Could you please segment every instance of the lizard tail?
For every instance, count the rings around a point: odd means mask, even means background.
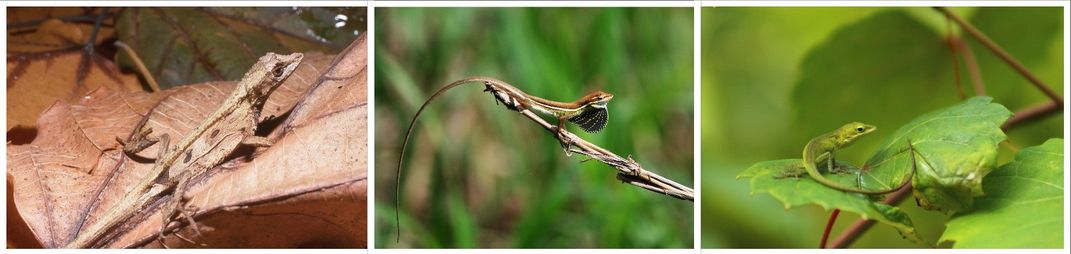
[[[916,164],[914,147],[911,143],[910,139],[908,139],[908,147],[912,162],[912,168],[907,176],[902,183],[892,188],[879,190],[874,190],[858,189],[844,186],[839,183],[822,176],[817,169],[814,161],[809,161],[808,158],[816,158],[814,148],[809,144],[804,150],[804,166],[813,179],[824,185],[841,191],[873,195],[890,193],[898,190],[911,183],[917,167]]]
[[[439,89],[426,100],[417,111],[411,120],[406,132],[398,157],[396,181],[396,195],[395,220],[398,228],[396,236],[396,242],[400,242],[401,229],[400,220],[400,208],[402,174],[404,169],[403,164],[406,148],[417,120],[426,107],[436,98],[446,91],[454,87],[471,82],[481,82],[490,85],[490,83],[499,84],[504,84],[505,82],[496,79],[485,77],[478,77],[470,77],[455,81]]]

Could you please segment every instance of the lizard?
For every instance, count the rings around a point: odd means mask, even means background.
[[[419,116],[432,101],[446,91],[459,85],[477,82],[484,84],[485,88],[483,91],[492,93],[498,101],[503,103],[509,110],[520,111],[531,109],[544,114],[553,116],[557,118],[557,130],[559,137],[563,137],[564,127],[566,121],[576,124],[585,131],[591,133],[597,133],[604,128],[608,120],[608,113],[607,104],[615,95],[601,91],[596,91],[588,94],[572,102],[562,102],[550,100],[530,95],[503,81],[492,78],[475,76],[457,80],[439,89],[426,100],[417,111],[411,120],[399,153],[396,174],[396,225],[400,226],[401,175],[403,168],[404,154],[413,129]],[[562,147],[568,151],[569,143],[562,141]],[[397,235],[397,240],[400,241],[400,228]]]
[[[881,190],[872,190],[860,189],[844,186],[823,176],[819,171],[817,167],[818,164],[825,164],[828,171],[833,173],[836,162],[835,157],[837,151],[845,148],[853,144],[855,140],[876,130],[876,126],[855,122],[851,122],[831,132],[820,135],[810,140],[804,147],[802,160],[803,168],[802,172],[798,167],[787,168],[774,178],[797,177],[805,173],[821,184],[841,191],[866,194],[883,194],[892,192],[897,190],[909,183],[914,173],[914,169],[903,183],[892,188]]]
[[[158,239],[162,241],[166,229],[176,212],[190,221],[192,226],[196,227],[187,211],[179,208],[183,201],[183,196],[189,187],[191,178],[200,175],[220,163],[241,144],[256,146],[270,146],[271,141],[266,138],[254,135],[266,99],[296,68],[304,57],[300,52],[287,55],[268,53],[263,56],[246,72],[233,91],[214,112],[196,127],[185,134],[177,144],[169,147],[170,137],[166,134],[150,136],[152,129],[144,126],[151,114],[144,116],[128,140],[115,139],[123,146],[123,153],[133,154],[157,143],[161,144],[152,170],[103,216],[74,239],[66,248],[81,248],[89,246],[122,221],[143,209],[157,195],[171,189],[172,195],[163,208],[163,222]]]

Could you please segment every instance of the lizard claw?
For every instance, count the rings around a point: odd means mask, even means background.
[[[194,230],[197,236],[202,237],[204,232],[201,228],[199,223],[196,222],[193,218],[193,213],[196,212],[196,208],[192,206],[188,206],[190,207],[185,208],[180,211],[181,216],[185,218],[189,224]]]
[[[573,154],[572,153],[569,148],[572,146],[573,142],[571,138],[564,133],[560,127],[558,127],[557,136],[560,142],[561,147],[562,147],[565,152],[566,156],[570,156]]]
[[[183,207],[178,209],[178,219],[184,219],[192,228],[196,236],[203,237],[203,232],[207,231],[211,231],[211,228],[207,228],[206,230],[202,230],[199,223],[196,222],[193,218],[193,214],[197,208],[190,206],[188,207]],[[164,243],[165,235],[167,232],[167,228],[173,221],[168,221],[160,230],[158,239],[161,245],[166,248],[170,248]],[[174,236],[190,244],[198,245],[198,243],[180,234],[179,229],[175,229]]]

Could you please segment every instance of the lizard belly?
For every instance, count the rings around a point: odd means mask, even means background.
[[[556,112],[544,107],[537,104],[534,104],[530,105],[530,108],[533,109],[538,112],[547,115],[551,115],[557,117],[558,115]]]

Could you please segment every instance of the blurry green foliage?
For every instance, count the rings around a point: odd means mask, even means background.
[[[702,197],[702,248],[740,247],[817,247],[829,213],[816,206],[796,208],[786,211],[776,200],[761,195],[751,196],[747,181],[734,180],[734,176],[756,162],[797,157],[807,140],[847,122],[858,121],[887,127],[837,156],[849,162],[862,162],[895,128],[922,114],[963,101],[958,95],[947,37],[953,35],[966,42],[978,62],[988,96],[1013,111],[1047,101],[1040,93],[985,48],[975,43],[956,26],[948,26],[943,15],[929,8],[823,8],[802,7],[782,8],[721,7],[702,9]],[[1002,46],[1062,95],[1063,78],[1061,8],[953,8]],[[1058,113],[1015,128],[1007,134],[1015,147],[1033,146],[1062,134],[1063,114]],[[924,211],[908,200],[898,206],[910,216],[921,237],[932,241],[942,234],[948,215]],[[920,247],[900,236],[892,227],[877,225],[861,237],[853,247]],[[834,234],[840,233],[859,217],[842,213],[833,229]],[[959,71],[966,96],[974,96],[965,64],[961,57]],[[1015,152],[1001,147],[997,166],[1013,158]]]
[[[693,204],[621,183],[614,178],[615,170],[595,161],[582,163],[582,156],[566,157],[556,141],[545,130],[495,102],[479,84],[462,85],[446,93],[430,105],[416,125],[407,154],[403,179],[402,241],[395,242],[394,202],[398,149],[410,119],[425,98],[448,82],[470,76],[490,76],[507,82],[535,96],[569,102],[593,90],[603,90],[617,95],[610,103],[609,123],[602,132],[590,134],[568,127],[586,139],[620,155],[630,155],[648,169],[687,186],[693,186],[693,20],[691,8],[380,8],[376,10],[375,62],[376,246],[381,248],[402,247],[486,247],[559,248],[603,247],[691,248],[693,244]]]

